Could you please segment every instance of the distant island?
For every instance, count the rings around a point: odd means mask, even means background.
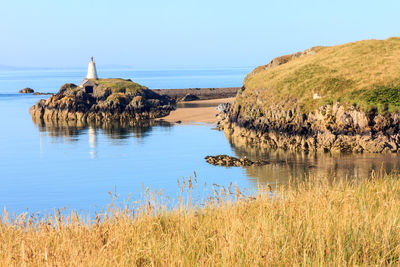
[[[400,38],[390,38],[385,40],[366,40],[329,47],[314,47],[304,51],[276,58],[266,65],[260,66],[247,75],[233,105],[221,119],[219,127],[232,137],[238,139],[242,142],[267,148],[279,148],[287,150],[353,152],[371,152],[375,153],[400,151]]]

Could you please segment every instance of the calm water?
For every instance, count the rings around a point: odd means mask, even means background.
[[[66,82],[78,83],[85,74],[84,70],[53,70],[49,71],[20,71],[0,72],[0,206],[17,213],[28,210],[34,212],[66,207],[84,211],[91,210],[104,206],[110,202],[107,191],[113,191],[115,185],[122,198],[127,198],[130,193],[134,197],[138,197],[143,188],[164,190],[165,194],[174,197],[178,191],[177,179],[192,176],[195,170],[200,184],[212,184],[227,185],[232,182],[243,188],[252,188],[258,183],[284,183],[291,177],[301,178],[306,171],[318,175],[336,174],[342,177],[362,177],[368,175],[372,169],[378,170],[382,168],[387,171],[397,171],[400,165],[400,157],[391,155],[370,155],[348,156],[312,155],[274,151],[261,151],[250,148],[225,136],[223,132],[213,130],[213,125],[184,125],[150,124],[134,127],[112,124],[105,125],[47,124],[39,122],[33,122],[28,112],[29,107],[44,96],[23,95],[14,93],[20,89],[28,86],[40,91],[56,92],[61,85]],[[249,69],[153,71],[143,71],[113,70],[101,73],[102,77],[117,77],[130,78],[151,88],[223,87],[240,86],[242,80]],[[204,156],[217,154],[226,154],[254,158],[265,158],[273,161],[284,160],[285,164],[279,163],[260,167],[238,168],[215,167],[205,163]]]
[[[120,69],[98,70],[99,76],[103,78],[129,78],[152,89],[200,88],[227,87],[234,87],[241,86],[243,79],[247,73],[251,71],[251,68],[232,68],[230,69],[188,70],[141,71]],[[79,84],[86,74],[87,69],[68,69],[64,70],[38,70],[16,71],[0,71],[0,93],[7,93],[12,94],[25,87],[30,87],[40,92],[57,92],[62,84],[69,82]]]

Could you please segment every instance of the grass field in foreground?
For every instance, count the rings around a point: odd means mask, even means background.
[[[284,186],[273,191],[272,195],[260,189],[258,194],[253,196],[243,196],[238,189],[232,190],[233,202],[228,189],[223,189],[209,198],[206,205],[201,208],[194,208],[183,199],[175,209],[170,210],[157,203],[158,197],[146,197],[142,202],[118,208],[113,205],[92,221],[83,215],[72,212],[68,218],[56,213],[39,222],[30,217],[28,224],[24,214],[12,220],[3,213],[0,229],[0,265],[63,266],[133,266],[137,265],[158,266],[176,265],[193,266],[213,265],[222,266],[282,266],[315,265],[319,266],[374,265],[398,265],[400,253],[400,177],[396,174],[375,176],[372,172],[371,177],[356,181],[339,181],[312,179],[300,184]],[[191,186],[191,182],[186,181],[186,185]]]

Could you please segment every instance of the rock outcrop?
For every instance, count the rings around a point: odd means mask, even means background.
[[[30,110],[31,115],[36,118],[47,120],[82,121],[112,121],[116,120],[121,121],[137,121],[158,118],[168,115],[175,107],[175,102],[166,96],[161,96],[154,92],[129,80],[117,79],[100,79],[92,81],[97,84],[92,93],[88,93],[80,87],[70,83],[62,86],[58,93],[45,100],[43,99],[36,103]]]
[[[21,93],[26,94],[30,93],[34,93],[34,90],[31,88],[27,88],[29,87],[22,89],[18,92]]]
[[[226,113],[220,113],[219,129],[224,129],[226,133],[236,139],[243,139],[248,144],[268,148],[303,151],[360,152],[368,152],[375,153],[400,151],[400,113],[396,112],[383,115],[372,112],[364,112],[354,107],[347,109],[337,103],[333,105],[325,105],[315,112],[303,113],[297,108],[288,109],[278,106],[274,106],[264,112],[262,116],[251,118],[241,106],[234,106]]]
[[[195,95],[192,94],[189,94],[185,95],[182,99],[181,97],[180,101],[188,102],[186,101],[192,101],[199,100],[199,97]]]
[[[216,156],[206,156],[205,158],[208,163],[214,165],[230,167],[234,166],[235,167],[243,166],[243,167],[256,165],[254,166],[260,166],[265,165],[270,163],[271,162],[265,160],[261,160],[253,161],[244,157],[242,158],[238,158],[226,155],[218,155]]]

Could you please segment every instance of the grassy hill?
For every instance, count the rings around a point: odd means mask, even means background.
[[[91,80],[95,83],[100,87],[103,88],[107,88],[111,89],[112,93],[132,93],[141,92],[148,89],[147,87],[134,82],[129,79],[111,78],[107,78],[109,79],[103,79]]]
[[[244,105],[257,103],[266,106],[275,103],[297,104],[304,112],[312,111],[322,105],[338,102],[346,106],[354,105],[366,111],[375,109],[380,113],[390,112],[400,110],[400,38],[393,37],[385,40],[366,40],[329,47],[314,47],[304,52],[278,58],[280,64],[273,63],[257,68],[247,76],[244,82],[245,90],[237,96],[237,102]],[[321,98],[313,99],[314,94],[318,94]]]

